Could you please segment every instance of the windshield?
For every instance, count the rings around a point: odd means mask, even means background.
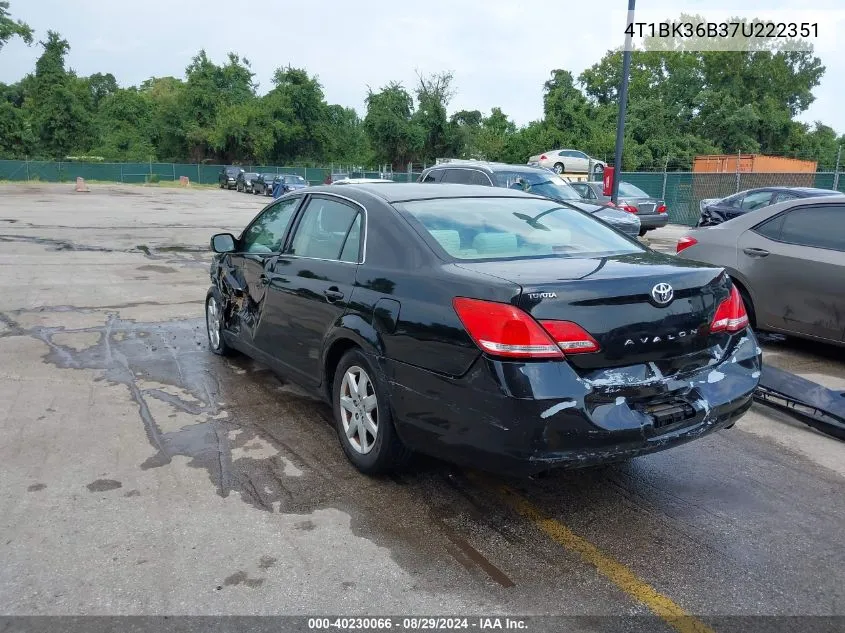
[[[284,182],[287,184],[305,184],[305,180],[303,177],[296,175],[284,175]]]
[[[578,210],[561,207],[547,201],[529,198],[448,198],[412,201],[396,205],[397,209],[420,225],[434,242],[453,258],[463,260],[480,260],[540,257],[597,257],[644,252],[643,248],[601,222]]]
[[[272,173],[264,173],[263,175],[262,173],[262,177],[265,181],[269,180],[271,181],[276,178],[276,174]]]
[[[625,182],[619,182],[619,195],[627,197],[647,198],[651,196],[642,190],[635,186],[629,183]]]
[[[249,172],[251,173],[245,173],[244,175],[245,179],[254,179],[258,177],[258,175],[257,173],[253,173]]]
[[[236,175],[240,173],[240,169],[238,168],[227,168],[225,172],[229,175]]]
[[[520,189],[541,196],[562,200],[580,200],[579,194],[564,180],[552,172],[540,172],[527,171],[496,172],[495,176],[498,186],[507,188]]]

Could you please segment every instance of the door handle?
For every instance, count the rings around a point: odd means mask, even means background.
[[[259,276],[259,280],[262,285],[269,285],[270,281],[270,279],[268,275],[264,272],[261,272]]]
[[[342,299],[344,295],[343,293],[339,291],[335,286],[324,291],[324,294],[328,301],[333,303]]]
[[[745,254],[751,257],[764,257],[769,256],[770,252],[764,249],[750,247],[748,248],[744,248],[743,251]]]

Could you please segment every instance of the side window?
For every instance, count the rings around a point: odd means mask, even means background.
[[[489,177],[484,173],[479,171],[469,171],[470,180],[469,184],[485,186],[491,186],[491,181]]]
[[[455,169],[446,169],[441,182],[446,183],[467,184],[471,184],[471,170]]]
[[[770,205],[772,195],[772,191],[760,191],[758,192],[750,193],[745,196],[741,204],[741,208],[747,210],[752,210]]]
[[[585,198],[590,198],[590,193],[591,193],[590,189],[586,184],[580,183],[570,183],[573,189],[577,192],[580,197]]]
[[[829,206],[809,207],[795,209],[785,214],[780,237],[781,241],[792,244],[841,251],[845,251],[845,205],[830,205]]]
[[[280,252],[288,227],[301,198],[297,197],[282,200],[272,205],[261,214],[244,233],[241,239],[241,251],[251,253],[276,253]]]
[[[434,183],[438,182],[441,175],[441,170],[432,170],[426,175],[422,181],[424,183],[430,183],[434,182]]]
[[[786,214],[781,214],[753,228],[753,231],[765,237],[776,241],[780,240],[782,228]]]
[[[297,256],[322,259],[339,260],[345,248],[346,241],[358,214],[358,210],[342,202],[323,198],[312,198],[304,212],[296,228],[289,253]],[[349,248],[354,250],[352,244]]]
[[[361,234],[362,214],[358,213],[349,231],[343,248],[340,256],[340,260],[346,262],[351,262],[356,263],[360,261],[361,239]]]
[[[778,192],[775,196],[773,202],[774,203],[795,199],[797,199],[799,196],[789,192]]]
[[[588,159],[589,158],[586,154],[582,152],[576,151],[577,152],[573,152],[573,155],[578,158],[584,159]]]

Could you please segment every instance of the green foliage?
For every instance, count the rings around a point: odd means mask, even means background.
[[[418,82],[410,91],[397,81],[367,92],[364,118],[351,108],[327,103],[320,81],[303,68],[283,67],[276,69],[269,92],[259,95],[249,60],[231,52],[218,64],[201,49],[186,66],[184,78],[154,76],[137,87],[121,87],[110,72],[80,77],[64,66],[70,44],[56,32],[48,31],[33,72],[11,86],[0,84],[0,158],[61,158],[71,155],[95,154],[109,161],[149,161],[256,164],[388,164],[403,172],[409,163],[431,163],[444,156],[524,163],[530,155],[562,147],[578,148],[599,159],[613,160],[622,51],[612,50],[576,78],[566,69],[554,69],[543,87],[543,117],[519,128],[502,109],[449,111],[456,90],[452,73],[418,74]],[[660,40],[632,54],[623,169],[689,169],[696,154],[758,152],[817,159],[822,167],[832,167],[844,138],[820,122],[810,126],[794,120],[809,107],[825,68],[813,53],[753,42],[746,52],[694,51]],[[0,0],[0,47],[13,36],[32,43],[32,30],[8,16],[9,2]]]
[[[9,15],[9,11],[10,3],[6,0],[0,1],[0,49],[13,37],[21,37],[27,44],[31,44],[33,40],[33,31],[28,25],[19,20],[15,21]]]

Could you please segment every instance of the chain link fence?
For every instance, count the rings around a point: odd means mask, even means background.
[[[667,206],[671,223],[693,226],[699,217],[699,202],[703,199],[724,197],[747,189],[770,186],[811,187],[836,190],[845,193],[845,178],[840,178],[841,171],[799,173],[701,173],[667,172],[622,172],[621,180],[635,185],[650,195],[664,200]],[[194,183],[216,185],[223,165],[159,163],[102,163],[0,160],[0,180],[17,181],[73,182],[78,176],[90,181],[122,183],[144,183],[164,181],[177,181],[184,176]],[[312,167],[296,167],[257,165],[240,165],[244,171],[262,173],[283,173],[300,175],[311,184],[321,184],[329,174],[342,174],[351,178],[385,178],[400,182],[415,182],[421,173],[420,166],[409,166],[409,170],[400,172],[344,166]]]

